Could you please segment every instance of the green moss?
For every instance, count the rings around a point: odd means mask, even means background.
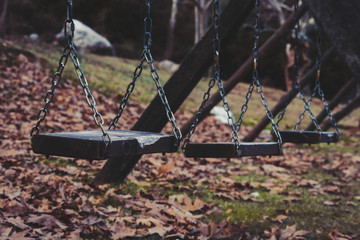
[[[267,178],[267,177],[263,175],[257,174],[254,172],[250,172],[246,175],[239,175],[234,177],[235,182],[236,181],[243,182],[249,181],[250,182],[264,182]]]
[[[38,161],[50,166],[54,164],[59,167],[74,166],[76,166],[76,162],[72,160],[64,160],[57,157],[51,157],[51,159],[50,159],[46,157],[42,157],[37,160]]]

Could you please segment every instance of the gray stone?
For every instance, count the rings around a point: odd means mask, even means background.
[[[33,33],[29,35],[29,39],[33,41],[39,41],[40,39],[39,35],[37,33]]]
[[[93,53],[105,55],[115,55],[114,49],[111,43],[107,39],[96,32],[88,26],[78,20],[74,19],[75,29],[74,37],[73,41],[78,51],[89,53]],[[56,36],[57,41],[64,41],[64,27]]]
[[[215,106],[210,112],[210,114],[214,115],[215,119],[219,120],[220,122],[224,124],[228,124],[228,117],[226,112],[224,108],[219,106]],[[229,112],[231,117],[234,117],[232,113],[233,112]]]
[[[169,60],[163,60],[158,63],[158,67],[161,68],[161,69],[166,71],[173,72],[177,71],[179,67],[179,64],[177,64]]]

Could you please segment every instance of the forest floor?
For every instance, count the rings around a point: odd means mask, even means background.
[[[56,66],[60,53],[58,47],[18,43],[0,42],[0,155],[0,239],[26,238],[109,239],[332,239],[360,239],[360,163],[359,148],[360,130],[358,126],[360,111],[356,110],[339,124],[342,134],[341,141],[335,144],[303,145],[284,144],[284,155],[275,157],[247,157],[239,159],[186,159],[181,152],[166,155],[154,154],[143,156],[123,184],[94,185],[92,181],[105,161],[95,161],[91,164],[86,160],[41,156],[31,152],[29,133],[43,104],[43,98],[51,83],[49,77]],[[132,73],[137,61],[91,55],[85,55],[80,57],[100,112],[107,123],[111,120]],[[72,66],[69,62],[45,121],[41,125],[41,132],[74,131],[95,128],[90,110],[72,71]],[[119,124],[124,129],[130,129],[155,94],[150,77],[144,77],[137,87]],[[209,116],[198,128],[192,141],[229,141],[230,128]],[[177,121],[180,126],[191,117],[207,84],[204,80],[176,115]],[[240,136],[244,136],[264,113],[255,105],[250,105]],[[294,101],[284,125],[288,127],[301,108],[301,102]],[[230,102],[243,99],[247,84],[240,84],[229,97]],[[269,102],[272,106],[281,96],[283,92],[265,87],[265,94],[270,95]],[[163,80],[172,74],[159,69]],[[315,112],[322,107],[316,99],[313,104]],[[265,130],[261,138],[270,139],[270,134]],[[171,132],[171,126],[167,126],[163,132]],[[233,113],[238,117],[239,109]],[[254,102],[258,102],[259,98],[255,97]]]

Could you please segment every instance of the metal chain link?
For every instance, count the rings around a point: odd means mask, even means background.
[[[327,113],[335,130],[338,135],[340,135],[340,132],[337,126],[337,124],[328,105],[328,103],[323,92],[321,88],[320,80],[321,72],[321,64],[320,60],[322,55],[321,45],[322,41],[322,34],[320,29],[318,29],[318,34],[316,42],[317,48],[316,67],[317,72],[316,75],[315,86],[312,92],[312,94],[308,101],[310,103],[317,93],[320,97]],[[306,112],[304,111],[303,115]]]
[[[248,105],[251,98],[255,86],[254,81],[255,76],[256,78],[257,72],[257,65],[259,53],[258,42],[260,35],[261,31],[259,23],[260,21],[261,5],[260,1],[256,0],[255,5],[255,13],[254,34],[254,45],[252,51],[252,59],[254,63],[253,74],[252,80],[249,86],[245,99],[245,101],[241,108],[241,112],[238,119],[236,125],[236,129],[238,133],[240,129],[244,118],[245,113],[248,109]]]
[[[47,109],[49,105],[53,100],[55,91],[62,78],[62,74],[68,59],[71,51],[71,47],[67,44],[64,49],[61,56],[57,70],[54,74],[52,78],[52,84],[51,88],[47,92],[44,98],[44,103],[45,101],[44,107],[40,109],[38,113],[37,118],[38,119],[36,124],[32,129],[30,133],[30,137],[31,137],[35,134],[36,135],[39,133],[40,129],[40,125],[42,121],[44,121],[47,115],[48,110]]]
[[[248,108],[248,104],[252,96],[253,91],[255,86],[254,83],[253,79],[249,86],[245,99],[245,101],[241,108],[241,112],[238,119],[236,123],[236,130],[238,133],[240,129],[244,118],[244,116]]]
[[[173,132],[177,140],[177,147],[179,147],[182,136],[181,130],[177,126],[175,118],[168,101],[164,90],[159,80],[159,75],[153,63],[153,58],[152,56],[149,48],[145,48],[144,51],[144,56],[147,63],[149,64],[150,68],[150,74],[153,79],[155,84],[161,101],[165,109],[168,120],[171,123],[173,127]]]
[[[220,48],[219,26],[220,24],[220,7],[219,0],[214,0],[213,5],[214,3],[214,27],[215,31],[214,44],[214,63],[213,65],[214,73],[213,77],[209,80],[208,87],[207,91],[204,93],[202,102],[195,117],[195,119],[189,130],[187,138],[184,141],[182,148],[185,151],[191,137],[195,131],[196,127],[199,122],[199,117],[202,113],[209,98],[211,89],[213,88],[216,82],[219,89],[220,94],[222,98],[224,110],[226,111],[228,119],[228,123],[232,129],[232,138],[238,150],[240,143],[238,134],[235,126],[235,122],[230,112],[230,105],[229,105],[225,95],[226,95],[222,82],[220,72],[220,58],[219,60]]]
[[[174,115],[171,109],[169,104],[164,90],[159,80],[159,75],[155,67],[153,62],[154,60],[150,50],[152,41],[152,19],[150,15],[151,11],[151,5],[153,2],[153,0],[146,0],[145,4],[146,6],[146,16],[144,19],[144,29],[143,50],[140,64],[135,68],[134,75],[133,79],[128,86],[125,94],[116,112],[116,115],[109,127],[110,130],[111,128],[115,129],[116,125],[123,112],[129,98],[135,87],[136,80],[139,78],[143,70],[143,64],[146,60],[150,68],[150,74],[155,84],[161,101],[165,109],[168,121],[172,124],[173,128],[173,132],[177,140],[177,147],[179,146],[182,135],[181,131],[178,127],[176,123]]]
[[[321,129],[316,118],[312,112],[309,104],[307,101],[299,83],[300,73],[300,64],[299,57],[300,59],[299,48],[299,38],[300,24],[299,19],[298,19],[294,27],[294,36],[295,34],[294,43],[295,56],[294,60],[295,80],[294,79],[293,87],[291,91],[288,99],[283,109],[278,116],[278,120],[276,124],[278,126],[280,122],[283,118],[286,111],[287,106],[290,104],[292,96],[293,96],[298,93],[298,95],[303,102],[304,104],[304,112],[308,112],[311,119],[318,131],[321,131]],[[299,120],[297,122],[294,126],[294,130],[298,129],[299,125],[304,117],[304,115],[300,114]],[[296,13],[298,10],[299,4],[299,0],[293,0],[294,2],[294,12]]]
[[[316,75],[315,86],[312,91],[312,93],[308,100],[307,101],[310,107],[310,105],[313,99],[318,91],[320,87],[320,79],[321,65],[320,61],[321,55],[321,35],[319,30],[318,34],[316,44],[317,42],[317,54],[315,66],[316,71]],[[301,123],[301,122],[303,119],[307,110],[306,107],[303,112],[300,114],[299,119],[297,123],[298,127]]]
[[[134,90],[137,79],[140,77],[143,70],[143,64],[145,61],[145,57],[143,56],[139,65],[135,68],[134,73],[133,79],[127,87],[126,93],[125,94],[116,112],[116,115],[111,123],[110,122],[109,130],[117,128],[116,127],[116,125],[122,114],[129,98],[133,91]]]
[[[106,146],[110,146],[111,142],[111,139],[109,135],[104,129],[104,121],[102,116],[97,110],[96,105],[96,101],[89,87],[88,82],[85,75],[80,63],[77,52],[74,45],[72,43],[72,51],[70,55],[71,58],[81,86],[82,86],[83,90],[84,91],[86,100],[89,106],[92,110],[94,114],[93,116],[95,124],[101,129],[102,133],[102,138]]]
[[[45,119],[47,115],[48,111],[47,109],[49,105],[53,100],[55,91],[62,78],[62,74],[68,59],[72,50],[71,44],[74,34],[75,28],[74,23],[72,19],[72,12],[73,14],[72,5],[72,0],[66,0],[66,18],[64,22],[64,35],[66,40],[66,44],[60,58],[58,67],[52,78],[52,85],[45,95],[44,100],[45,103],[43,108],[40,109],[37,115],[37,122],[35,126],[34,125],[30,132],[30,137],[39,133],[40,129],[40,125]],[[70,28],[70,33],[68,32],[68,28]]]
[[[45,118],[47,114],[47,109],[48,105],[53,101],[54,95],[55,90],[59,83],[62,77],[62,73],[69,57],[70,56],[72,60],[78,77],[81,85],[83,88],[88,105],[91,107],[94,113],[94,120],[96,125],[101,129],[102,133],[102,138],[106,146],[110,146],[111,140],[109,134],[105,132],[103,125],[104,125],[104,121],[101,114],[97,111],[96,107],[96,103],[95,99],[90,90],[83,70],[81,66],[79,61],[77,52],[73,43],[73,38],[75,30],[75,26],[72,18],[73,8],[72,0],[66,0],[66,19],[64,25],[64,33],[66,41],[66,45],[60,59],[58,68],[52,79],[52,85],[51,89],[47,92],[44,98],[45,103],[44,107],[39,110],[37,124],[33,127],[30,133],[31,138],[34,134],[38,134],[40,129],[40,124]],[[70,33],[67,31],[70,26]]]
[[[254,35],[254,44],[252,52],[253,68],[253,72],[252,81],[250,85],[246,96],[246,100],[242,107],[240,115],[236,125],[238,131],[240,130],[244,115],[248,108],[248,104],[251,98],[254,87],[255,86],[261,98],[261,103],[266,110],[266,114],[268,118],[271,122],[273,131],[275,134],[279,143],[282,144],[282,139],[277,126],[274,120],[273,114],[269,108],[267,100],[263,93],[263,88],[259,80],[258,68],[259,56],[260,52],[259,51],[259,40],[261,32],[260,22],[261,12],[261,0],[256,0],[255,5],[255,12]]]

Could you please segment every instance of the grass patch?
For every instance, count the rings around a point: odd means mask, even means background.
[[[234,177],[234,180],[240,182],[250,182],[254,183],[256,182],[261,183],[266,181],[267,177],[263,175],[257,174],[254,172],[250,172],[246,175],[239,175]]]

